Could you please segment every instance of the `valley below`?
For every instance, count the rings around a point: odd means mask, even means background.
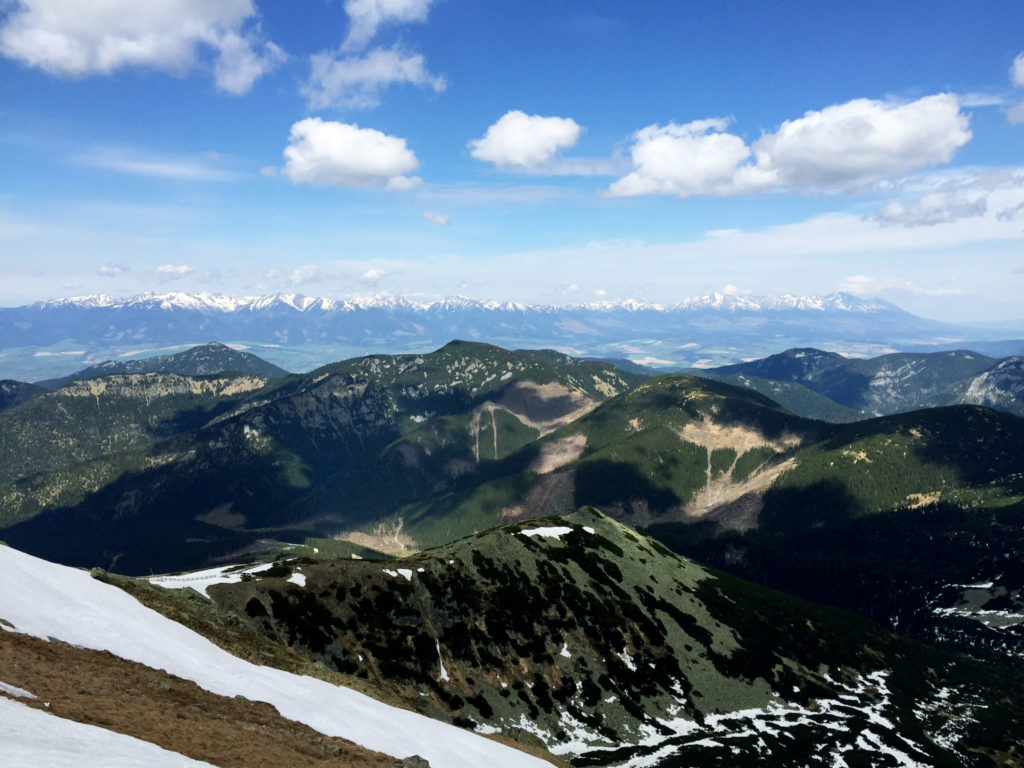
[[[916,353],[857,360],[805,348],[722,369],[661,375],[611,362],[455,340],[432,352],[356,357],[293,375],[226,345],[212,344],[138,363],[99,365],[56,381],[5,382],[0,422],[0,530],[4,601],[0,601],[0,701],[104,728],[213,765],[247,764],[241,745],[215,735],[237,721],[267,738],[266,755],[303,754],[301,764],[391,765],[417,755],[435,766],[461,764],[426,726],[410,725],[410,741],[360,740],[355,722],[313,720],[250,688],[233,692],[182,666],[174,643],[161,641],[163,678],[152,672],[154,660],[87,628],[160,620],[232,658],[343,690],[468,735],[473,750],[506,749],[493,765],[664,766],[688,765],[1009,766],[1024,764],[1024,677],[1024,440],[1018,360],[963,352]],[[203,724],[155,733],[111,713],[130,701],[155,712],[187,706]],[[131,699],[117,699],[109,681],[135,674]],[[76,679],[67,694],[53,680]]]

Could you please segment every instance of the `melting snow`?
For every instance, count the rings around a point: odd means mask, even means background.
[[[925,750],[898,733],[887,714],[892,707],[886,672],[873,672],[849,686],[839,683],[826,674],[824,678],[843,691],[835,698],[817,700],[813,709],[775,699],[765,707],[708,715],[702,724],[683,714],[686,695],[677,685],[676,691],[680,704],[666,719],[640,724],[633,744],[609,744],[600,734],[593,732],[566,713],[560,721],[567,737],[556,739],[522,716],[519,723],[511,723],[539,736],[554,755],[587,756],[600,763],[600,753],[632,746],[632,755],[618,768],[652,768],[673,757],[681,761],[696,747],[695,753],[714,755],[721,764],[729,764],[728,754],[740,754],[752,748],[766,758],[794,729],[813,727],[820,741],[819,755],[832,766],[847,766],[844,755],[855,751],[861,759],[883,755],[903,768],[924,768]],[[625,650],[619,655],[629,665],[634,663]],[[604,701],[611,705],[614,696]]]
[[[12,685],[0,681],[0,691],[17,698],[36,699],[37,697],[28,691]]]
[[[519,533],[526,536],[537,536],[559,538],[563,535],[572,532],[572,528],[564,526],[556,527],[544,527],[522,530]]]
[[[440,671],[440,676],[442,681],[446,682],[450,679],[443,662],[440,649],[439,640],[435,640],[438,655]]]
[[[302,587],[306,586],[306,576],[301,573],[294,573],[288,578],[288,582],[294,583]]]
[[[228,697],[239,696],[273,705],[284,717],[304,723],[326,735],[337,736],[401,759],[417,753],[434,765],[450,768],[550,768],[549,763],[464,730],[381,702],[351,690],[316,679],[250,663],[233,656],[187,628],[147,608],[116,587],[96,581],[85,572],[47,562],[0,545],[0,616],[21,632],[45,639],[50,637],[87,649],[102,650],[191,681],[215,694]],[[196,766],[195,761],[171,763],[139,757],[117,763],[113,753],[103,752],[103,760],[94,766]],[[49,735],[31,748],[65,743],[62,737],[53,735],[64,721],[55,718],[45,729]],[[76,754],[74,762],[63,763],[43,758],[19,763],[28,766],[91,765]],[[23,728],[10,726],[11,720],[3,716],[4,732],[22,734]],[[97,750],[82,750],[87,756]],[[8,707],[15,702],[0,702]]]
[[[0,720],[3,724],[3,739],[0,745],[0,758],[6,768],[120,768],[212,768],[209,763],[197,761],[147,742],[95,726],[71,721],[8,699],[0,699]]]
[[[182,589],[190,587],[204,596],[208,597],[206,589],[214,584],[241,582],[243,574],[252,574],[270,569],[274,564],[266,563],[241,570],[229,570],[238,566],[227,566],[184,574],[171,576],[160,576],[148,578],[151,584],[170,589]]]

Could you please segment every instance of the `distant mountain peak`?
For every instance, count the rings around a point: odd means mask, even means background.
[[[57,307],[114,308],[147,306],[167,310],[184,309],[209,312],[231,312],[286,307],[299,312],[317,311],[332,312],[364,309],[453,311],[475,309],[503,312],[546,311],[554,309],[581,309],[604,312],[613,311],[682,312],[712,309],[730,312],[804,310],[861,313],[898,310],[895,305],[880,299],[868,299],[841,292],[822,295],[800,296],[790,294],[754,296],[714,293],[684,298],[670,305],[634,298],[629,298],[565,305],[526,304],[512,301],[483,300],[454,295],[431,299],[421,299],[383,294],[358,294],[342,300],[282,292],[268,295],[233,297],[217,293],[149,292],[119,299],[104,294],[64,298],[31,305],[37,308]]]
[[[214,341],[203,345],[193,347],[172,355],[163,355],[138,359],[108,360],[69,375],[39,382],[40,386],[49,389],[57,389],[72,381],[118,374],[169,373],[187,376],[198,376],[229,372],[251,374],[272,378],[278,378],[288,375],[287,371],[250,353],[235,349],[228,345]]]

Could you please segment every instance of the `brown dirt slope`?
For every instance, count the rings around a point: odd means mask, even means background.
[[[38,708],[46,707],[57,716],[119,732],[214,765],[236,768],[350,766],[354,768],[392,768],[399,762],[392,757],[371,751],[342,739],[327,737],[302,724],[282,717],[272,705],[240,698],[226,698],[212,694],[193,683],[104,652],[82,649],[56,641],[46,641],[9,631],[0,631],[0,680],[34,694],[38,699],[19,701]]]

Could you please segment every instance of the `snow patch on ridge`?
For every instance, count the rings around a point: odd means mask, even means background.
[[[50,563],[0,545],[0,616],[18,631],[44,639],[52,638],[87,649],[102,650],[191,681],[215,694],[228,697],[239,696],[273,705],[283,717],[301,722],[326,735],[345,738],[359,745],[400,758],[418,753],[433,765],[449,768],[551,768],[547,762],[450,725],[385,704],[360,693],[313,678],[256,665],[233,656],[187,628],[147,608],[118,588],[92,579],[87,572]],[[144,758],[130,765],[160,765]],[[62,765],[44,760],[26,765]],[[108,760],[103,766],[118,765]]]
[[[518,531],[522,535],[530,537],[536,536],[555,538],[560,538],[561,536],[572,532],[572,528],[565,526],[559,526],[555,527],[543,527]]]
[[[247,568],[240,569],[236,566],[226,566],[183,574],[156,576],[148,579],[151,584],[169,589],[179,589],[192,588],[204,597],[208,597],[207,588],[216,584],[239,583],[245,574],[253,574],[270,569],[274,564],[265,563]]]

